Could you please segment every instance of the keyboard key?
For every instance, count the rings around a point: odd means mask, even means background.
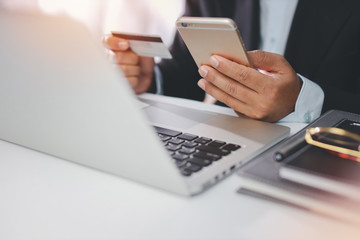
[[[180,153],[189,155],[194,153],[195,151],[195,149],[194,148],[190,148],[184,147],[180,149],[179,152]]]
[[[171,137],[160,134],[159,133],[159,137],[161,141],[165,142],[171,139]]]
[[[232,144],[227,144],[223,147],[221,148],[223,149],[231,151],[234,151],[242,147],[240,145]]]
[[[204,159],[196,157],[192,157],[194,158],[191,158],[187,161],[196,165],[203,166],[203,167],[206,166],[210,165],[213,162],[207,159]]]
[[[231,151],[229,151],[225,149],[221,149],[210,146],[205,145],[201,145],[197,147],[197,149],[202,151],[216,154],[221,156],[225,156],[231,153],[229,152]]]
[[[181,145],[170,145],[172,144],[168,145],[165,146],[167,150],[172,151],[176,151],[180,149],[181,147]]]
[[[155,126],[154,127],[157,133],[159,133],[163,135],[174,137],[180,135],[181,133],[181,132],[169,129],[159,127]]]
[[[189,158],[189,156],[187,155],[177,153],[173,155],[172,154],[172,158],[176,159],[177,160],[181,161],[185,160]]]
[[[180,168],[186,165],[187,162],[185,161],[177,161],[176,159],[175,163],[178,168]]]
[[[193,142],[204,144],[205,144],[211,141],[212,139],[204,137],[201,137],[197,139]]]
[[[199,145],[198,143],[192,142],[186,142],[182,144],[183,147],[192,148],[193,148]]]
[[[191,176],[192,172],[191,170],[185,169],[181,169],[180,171],[183,176]]]
[[[218,148],[226,144],[227,143],[222,141],[216,140],[213,141],[209,143],[208,142],[208,146],[212,146]]]
[[[198,165],[192,164],[187,163],[186,167],[182,169],[187,170],[188,170],[192,172],[197,172],[202,169],[202,167]]]
[[[206,159],[212,161],[216,161],[220,159],[222,157],[216,154],[205,152],[200,152],[202,151],[195,153],[194,156],[197,157],[204,159]]]
[[[179,134],[178,138],[183,139],[189,141],[191,141],[199,137],[197,136],[192,134],[184,133],[180,135]]]
[[[173,144],[178,145],[184,142],[184,140],[175,138],[172,139],[167,142]]]

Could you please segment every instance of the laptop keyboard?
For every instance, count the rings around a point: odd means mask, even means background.
[[[186,176],[190,176],[194,173],[199,171],[210,165],[215,161],[218,161],[232,152],[241,148],[241,146],[234,144],[195,135],[160,127],[154,126],[154,127],[165,147],[167,149],[174,160],[182,175]]]

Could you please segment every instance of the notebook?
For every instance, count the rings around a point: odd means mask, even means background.
[[[279,171],[280,177],[292,181],[307,185],[324,190],[360,201],[360,162],[343,158],[323,149],[313,146],[305,146],[295,154],[283,161]],[[360,117],[358,121],[354,121],[347,119],[343,119],[333,126],[335,127],[347,130],[353,133],[360,134]],[[356,145],[360,145],[359,141]]]
[[[231,173],[258,154],[288,135],[290,128],[268,123],[188,108],[164,102],[138,98],[133,93],[121,71],[106,59],[101,41],[94,38],[84,26],[66,17],[51,17],[36,13],[24,13],[0,11],[0,30],[2,34],[0,41],[0,113],[1,117],[0,132],[1,139],[70,161],[181,195],[194,195],[205,190]],[[180,144],[189,144],[200,139],[197,143],[199,148],[182,146],[177,149],[171,147]],[[171,131],[177,132],[174,136],[168,136]],[[137,101],[143,101],[140,108]]]
[[[355,122],[359,122],[360,115],[337,110],[330,110],[309,125],[294,135],[272,147],[249,162],[238,171],[241,181],[241,185],[238,191],[240,193],[255,195],[283,203],[287,203],[304,208],[313,212],[358,225],[360,224],[360,200],[353,196],[359,193],[355,190],[359,183],[354,183],[354,178],[351,183],[355,185],[350,185],[349,179],[342,179],[337,183],[342,183],[347,186],[352,186],[350,192],[354,195],[352,196],[345,192],[330,191],[313,182],[309,185],[302,181],[295,181],[289,177],[285,178],[279,174],[284,167],[284,163],[276,160],[276,154],[288,144],[294,142],[298,139],[304,139],[306,129],[310,127],[328,127],[337,126],[346,121]],[[305,146],[282,161],[291,161],[301,155],[313,146]],[[308,156],[302,159],[306,161],[311,161],[316,165],[318,160]],[[354,167],[359,163],[352,162],[343,158],[341,163],[350,164]],[[329,166],[333,163],[323,164],[322,172],[329,171]],[[360,170],[356,168],[347,173],[352,174]],[[339,178],[342,174],[337,172]],[[338,167],[340,172],[342,167]]]

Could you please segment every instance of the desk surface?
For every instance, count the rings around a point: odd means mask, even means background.
[[[360,230],[353,226],[299,209],[235,193],[240,184],[240,178],[234,174],[199,196],[188,198],[175,195],[69,162],[6,142],[0,140],[0,239],[100,239],[104,240],[111,239],[235,239],[360,239]]]

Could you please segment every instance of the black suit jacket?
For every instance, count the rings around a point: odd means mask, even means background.
[[[352,112],[360,113],[360,80],[358,68],[360,68],[360,0],[300,0],[295,13],[285,51],[285,57],[297,72],[315,82],[324,90],[325,96],[323,112],[333,108]],[[200,100],[204,99],[204,92],[197,86],[197,82],[200,78],[196,65],[178,33],[171,48],[173,60],[162,61],[159,66],[162,72],[164,81],[164,94],[174,96]],[[257,47],[253,32],[249,30],[249,26],[256,25],[256,19],[250,19],[246,13],[251,10],[238,7],[240,1],[255,1],[253,0],[239,0],[235,1],[223,0],[187,0],[185,15],[190,16],[230,17],[237,23],[248,51]]]

